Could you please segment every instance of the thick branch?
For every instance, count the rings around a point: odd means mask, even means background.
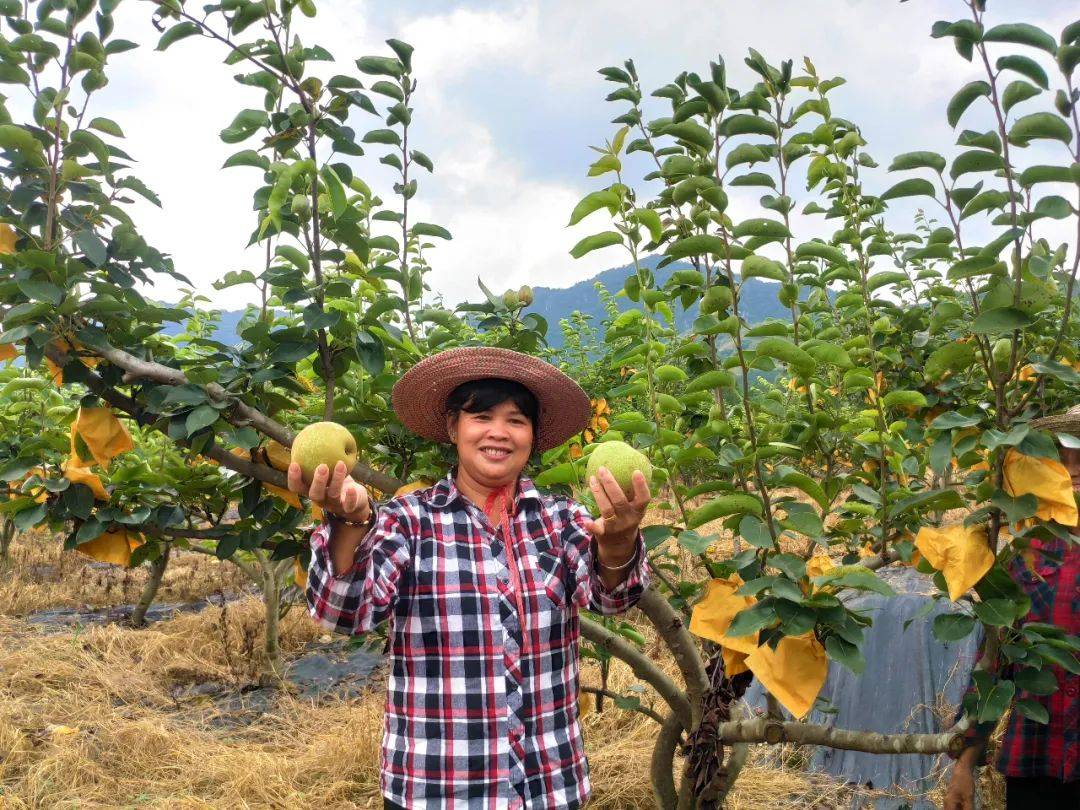
[[[581,616],[580,627],[582,635],[597,646],[629,665],[637,678],[647,683],[656,690],[678,716],[679,721],[685,729],[690,726],[692,713],[690,703],[686,695],[677,685],[660,670],[658,666],[629,642],[623,639],[596,622]]]
[[[251,426],[286,447],[290,447],[295,434],[285,426],[245,403],[216,383],[210,383],[204,387],[208,395],[216,401],[232,401],[232,408],[224,416],[234,426]],[[94,350],[98,355],[125,371],[124,383],[140,379],[171,385],[185,385],[190,383],[183,371],[151,361],[142,360],[116,347]],[[393,492],[402,486],[401,482],[358,461],[350,473],[356,480],[370,484],[384,492]],[[282,487],[286,486],[284,474],[272,480],[260,475],[256,477]],[[224,465],[223,459],[211,456]],[[234,469],[239,469],[232,465],[227,465]]]
[[[877,754],[924,754],[959,753],[963,745],[963,734],[955,731],[933,734],[884,734],[866,731],[849,730],[820,725],[791,722],[772,721],[767,718],[757,718],[730,721],[719,726],[717,736],[725,743],[764,743],[777,744],[783,742],[827,746],[831,748]]]
[[[235,471],[243,475],[282,487],[287,487],[286,474],[267,465],[256,463],[239,457],[225,450],[215,443],[201,452],[216,461],[222,466]],[[87,369],[83,373],[83,382],[92,391],[109,404],[130,415],[138,424],[153,426],[154,417],[147,414],[143,408],[137,401],[113,388],[95,372]],[[62,367],[72,361],[70,355],[57,348],[53,343],[46,346],[45,353],[57,366]],[[179,445],[187,447],[187,441],[176,441]],[[158,429],[162,433],[167,435],[166,431]]]
[[[659,810],[675,810],[678,805],[678,798],[673,775],[673,767],[676,751],[681,739],[683,727],[676,713],[672,712],[664,721],[656,741],[650,763],[650,775],[656,806]]]
[[[675,611],[655,587],[650,587],[642,595],[636,606],[647,616],[669,648],[683,676],[691,709],[691,731],[698,725],[702,709],[702,698],[708,686],[708,680],[703,662],[693,638],[686,628],[682,618]]]

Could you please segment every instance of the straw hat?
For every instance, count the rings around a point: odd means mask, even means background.
[[[1036,428],[1048,430],[1060,433],[1068,433],[1080,437],[1080,405],[1076,405],[1061,413],[1032,420],[1031,425]]]
[[[586,427],[591,413],[589,398],[576,382],[550,364],[532,356],[507,349],[487,347],[449,349],[422,360],[403,375],[392,388],[392,406],[401,422],[413,432],[425,438],[443,443],[450,442],[446,425],[446,401],[450,393],[462,383],[487,378],[498,378],[516,381],[526,387],[536,396],[539,406],[536,442],[536,450],[544,451],[557,446]]]

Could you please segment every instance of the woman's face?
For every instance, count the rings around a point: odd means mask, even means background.
[[[531,453],[534,439],[532,421],[509,399],[485,411],[474,413],[463,411],[448,417],[448,431],[457,448],[460,471],[464,472],[476,483],[491,488],[502,487],[515,481],[525,466]]]
[[[1058,452],[1062,463],[1066,468],[1071,476],[1074,490],[1080,491],[1080,449],[1076,448],[1063,448]]]

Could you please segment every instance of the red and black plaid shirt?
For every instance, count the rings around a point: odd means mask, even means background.
[[[643,541],[639,534],[636,564],[625,582],[608,591],[594,566],[593,542],[583,525],[588,511],[568,498],[540,494],[528,478],[521,478],[508,517],[516,574],[508,568],[503,527],[493,527],[484,512],[461,494],[450,475],[431,488],[396,498],[380,507],[374,528],[359,546],[352,569],[335,573],[328,551],[329,530],[325,524],[314,530],[307,593],[310,614],[326,629],[347,634],[365,633],[389,617],[392,661],[384,719],[381,783],[383,796],[408,808],[578,808],[588,799],[590,783],[577,711],[579,608],[612,615],[634,606],[649,581]]]
[[[1080,677],[1055,665],[1050,668],[1058,682],[1058,690],[1048,696],[1036,696],[1018,688],[1016,698],[1033,700],[1046,707],[1050,723],[1044,724],[1028,719],[1015,710],[1011,714],[996,765],[998,770],[1008,777],[1046,777],[1069,782],[1076,780],[1080,745]],[[1011,572],[1030,598],[1032,607],[1025,621],[1055,624],[1071,635],[1080,634],[1080,538],[1070,543],[1061,540],[1041,542],[1035,541],[1034,573],[1018,557]],[[968,740],[985,739],[993,724],[983,724],[968,730]]]

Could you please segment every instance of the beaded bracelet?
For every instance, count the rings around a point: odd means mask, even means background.
[[[368,518],[361,522],[349,520],[335,513],[324,509],[324,514],[328,522],[337,523],[359,528],[364,528],[370,526],[373,522],[374,511],[370,512]]]

